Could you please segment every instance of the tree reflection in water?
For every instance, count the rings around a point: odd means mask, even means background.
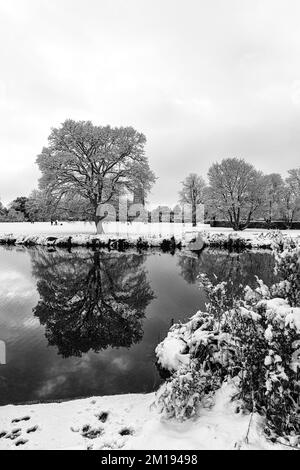
[[[264,250],[256,251],[230,252],[226,250],[220,250],[206,249],[198,255],[190,252],[182,252],[179,256],[179,266],[183,277],[188,283],[193,284],[201,281],[198,278],[200,274],[206,274],[209,280],[214,284],[225,281],[228,282],[228,291],[233,298],[241,296],[246,285],[253,287],[256,285],[256,276],[261,279],[268,285],[274,284],[275,279],[274,268],[275,266],[273,253]]]
[[[144,266],[145,256],[135,253],[111,253],[102,251],[92,252],[84,250],[73,253],[62,251],[50,253],[44,250],[37,250],[32,253],[33,263],[33,273],[37,280],[37,288],[40,296],[40,300],[34,310],[34,315],[39,318],[41,324],[45,326],[45,334],[49,344],[57,346],[59,352],[63,357],[80,356],[90,350],[97,352],[108,347],[129,347],[142,339],[143,335],[142,323],[145,313],[145,309],[154,297],[153,292],[149,284]]]

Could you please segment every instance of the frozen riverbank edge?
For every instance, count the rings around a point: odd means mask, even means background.
[[[82,233],[57,235],[33,234],[0,234],[0,245],[46,246],[55,246],[65,248],[78,247],[76,246],[91,248],[104,248],[120,250],[136,247],[137,249],[158,248],[165,250],[170,250],[183,247],[188,247],[190,242],[198,236],[202,238],[206,247],[212,247],[230,249],[249,249],[253,248],[272,249],[275,243],[277,245],[283,242],[285,238],[290,237],[300,240],[300,235],[299,231],[250,231],[240,232],[226,231],[220,232],[205,230],[193,229],[179,234],[163,236],[159,235],[149,235],[129,233],[117,236],[113,234],[94,235]]]

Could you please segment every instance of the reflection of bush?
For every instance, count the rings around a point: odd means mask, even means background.
[[[66,252],[50,253],[43,251],[35,251],[33,255],[33,272],[37,279],[37,287],[41,298],[34,310],[34,314],[46,328],[46,337],[50,345],[56,345],[60,354],[65,357],[74,356],[80,356],[91,349],[96,352],[107,347],[128,347],[141,340],[143,335],[142,322],[147,306],[153,298],[153,293],[149,285],[146,272],[143,266],[145,260],[144,256],[137,254],[126,254],[102,252],[91,253],[87,251],[71,254]]]

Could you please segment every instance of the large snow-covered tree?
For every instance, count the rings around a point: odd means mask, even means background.
[[[87,201],[99,231],[101,231],[101,217],[97,213],[97,209],[103,205],[109,203],[124,191],[134,192],[137,187],[143,189],[144,194],[148,193],[155,180],[154,174],[150,169],[144,149],[146,137],[131,127],[113,128],[109,126],[95,126],[89,121],[81,121],[67,120],[58,128],[53,128],[49,137],[48,144],[37,158],[37,162],[42,175],[40,182],[40,189],[44,190],[52,199],[53,203],[58,203],[63,197],[79,197]]]
[[[260,209],[265,199],[263,174],[255,169],[253,165],[249,164],[245,160],[236,158],[229,158],[221,160],[221,163],[214,163],[210,168],[208,172],[209,184],[209,189],[206,199],[206,204],[210,209],[210,213],[214,211],[216,215],[220,215],[229,221],[234,230],[242,230],[247,228],[253,217]]]

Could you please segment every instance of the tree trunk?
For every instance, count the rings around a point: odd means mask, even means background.
[[[197,219],[196,210],[196,204],[193,200],[192,205],[192,225],[194,228],[197,224],[197,222],[196,217]]]
[[[233,215],[234,225],[233,227],[234,231],[238,231],[241,230],[240,217],[240,212],[238,209],[237,213],[234,207],[233,209]]]
[[[242,228],[240,228],[240,223],[239,218],[238,218],[236,213],[234,209],[233,211],[233,215],[229,210],[230,220],[231,224],[234,231],[238,231]]]
[[[230,223],[233,229],[234,231],[235,229],[235,223],[234,223],[232,215],[230,210],[226,211],[228,212],[229,218]]]
[[[270,200],[269,205],[269,217],[267,223],[268,229],[270,229],[272,220],[272,203]]]

